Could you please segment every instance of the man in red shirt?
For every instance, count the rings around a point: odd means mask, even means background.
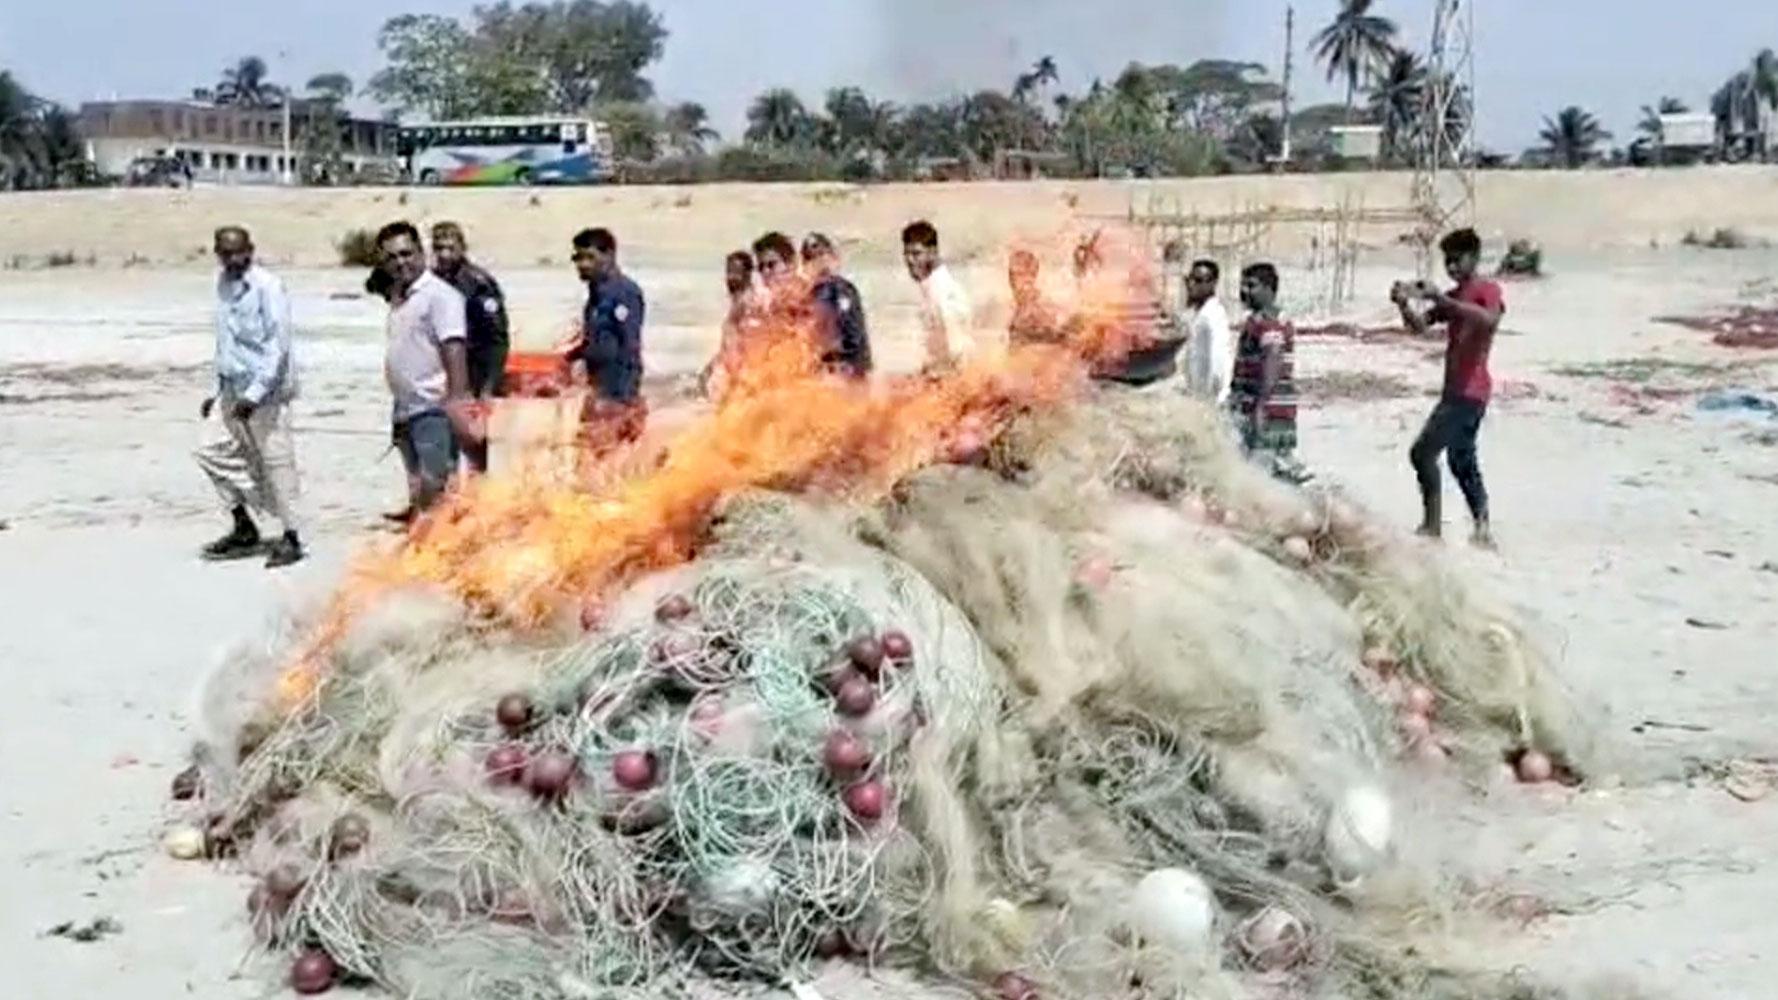
[[[1481,242],[1474,229],[1462,229],[1448,234],[1440,243],[1448,276],[1456,283],[1449,292],[1440,292],[1429,283],[1395,284],[1390,294],[1409,330],[1423,335],[1436,325],[1443,325],[1447,342],[1442,394],[1410,452],[1422,496],[1423,520],[1418,532],[1425,536],[1439,538],[1442,528],[1439,453],[1444,452],[1453,475],[1457,480],[1474,520],[1473,544],[1492,548],[1488,499],[1477,458],[1476,438],[1490,398],[1492,386],[1488,363],[1494,336],[1506,307],[1500,285],[1478,276]],[[1416,309],[1415,301],[1429,302],[1429,310]]]

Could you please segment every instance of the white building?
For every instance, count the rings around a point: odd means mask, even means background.
[[[123,176],[138,159],[165,157],[187,166],[194,181],[235,184],[278,183],[288,171],[299,183],[309,175],[302,156],[307,129],[333,121],[341,130],[340,149],[349,176],[380,176],[392,173],[396,154],[396,125],[386,122],[322,115],[320,105],[294,100],[290,109],[291,137],[288,163],[285,155],[284,109],[219,106],[201,101],[143,101],[92,102],[81,106],[77,124],[89,157],[102,175]]]

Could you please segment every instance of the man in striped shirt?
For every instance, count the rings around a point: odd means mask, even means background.
[[[1250,310],[1237,338],[1230,402],[1243,450],[1279,478],[1300,483],[1308,478],[1294,457],[1297,440],[1297,399],[1294,375],[1294,330],[1280,318],[1277,302],[1280,281],[1276,267],[1266,262],[1246,266],[1241,275],[1241,301]]]

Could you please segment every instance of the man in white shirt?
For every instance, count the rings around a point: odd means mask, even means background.
[[[1208,259],[1194,262],[1185,277],[1185,306],[1175,324],[1188,335],[1185,387],[1187,393],[1217,407],[1225,406],[1229,397],[1234,367],[1233,332],[1225,309],[1216,294],[1220,278],[1219,265]]]
[[[290,305],[281,281],[254,262],[254,247],[247,231],[236,225],[217,229],[213,247],[221,270],[217,281],[216,350],[216,392],[201,403],[200,413],[206,420],[220,402],[222,433],[194,453],[235,522],[231,531],[203,549],[205,560],[225,561],[266,554],[268,569],[289,565],[304,558],[294,508],[298,488],[294,444],[287,405],[296,397]],[[275,518],[282,534],[264,549],[249,507]]]
[[[418,232],[410,223],[396,222],[384,227],[377,237],[384,267],[391,279],[385,363],[386,379],[393,398],[393,437],[409,476],[410,509],[394,519],[407,520],[434,504],[447,488],[458,464],[460,443],[484,440],[472,405],[468,367],[466,307],[463,294],[429,270]]]
[[[974,331],[973,310],[968,294],[941,260],[938,231],[930,222],[916,221],[903,229],[904,260],[911,277],[918,283],[922,297],[921,318],[925,336],[925,359],[922,370],[926,372],[949,371],[976,352],[980,346]]]

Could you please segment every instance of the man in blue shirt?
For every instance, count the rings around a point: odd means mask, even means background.
[[[254,248],[247,230],[236,225],[217,229],[213,246],[220,270],[216,288],[216,393],[202,401],[199,414],[207,420],[220,402],[222,429],[215,439],[196,451],[195,457],[233,518],[232,530],[203,549],[203,558],[214,561],[233,560],[266,553],[268,569],[289,565],[304,558],[294,508],[298,488],[294,447],[288,404],[296,397],[290,306],[282,282],[254,262]],[[275,518],[283,533],[265,549],[249,507]]]
[[[855,285],[839,273],[839,259],[832,241],[823,233],[811,233],[804,240],[801,250],[805,270],[811,280],[820,360],[825,369],[856,379],[867,378],[872,368],[871,349],[862,298]]]
[[[583,361],[591,389],[583,415],[583,432],[586,443],[595,456],[640,437],[648,412],[641,391],[643,373],[642,336],[646,307],[642,289],[621,270],[617,258],[617,241],[611,232],[603,228],[585,229],[573,238],[573,259],[579,276],[590,286],[581,339],[568,353],[569,362]]]
[[[469,259],[466,237],[461,225],[444,220],[432,226],[432,267],[434,272],[459,291],[465,297],[469,391],[475,399],[484,401],[503,395],[502,386],[509,347],[509,324],[502,290],[496,279],[485,269]],[[483,441],[462,443],[463,456],[473,471],[485,473],[488,467],[488,445]]]

